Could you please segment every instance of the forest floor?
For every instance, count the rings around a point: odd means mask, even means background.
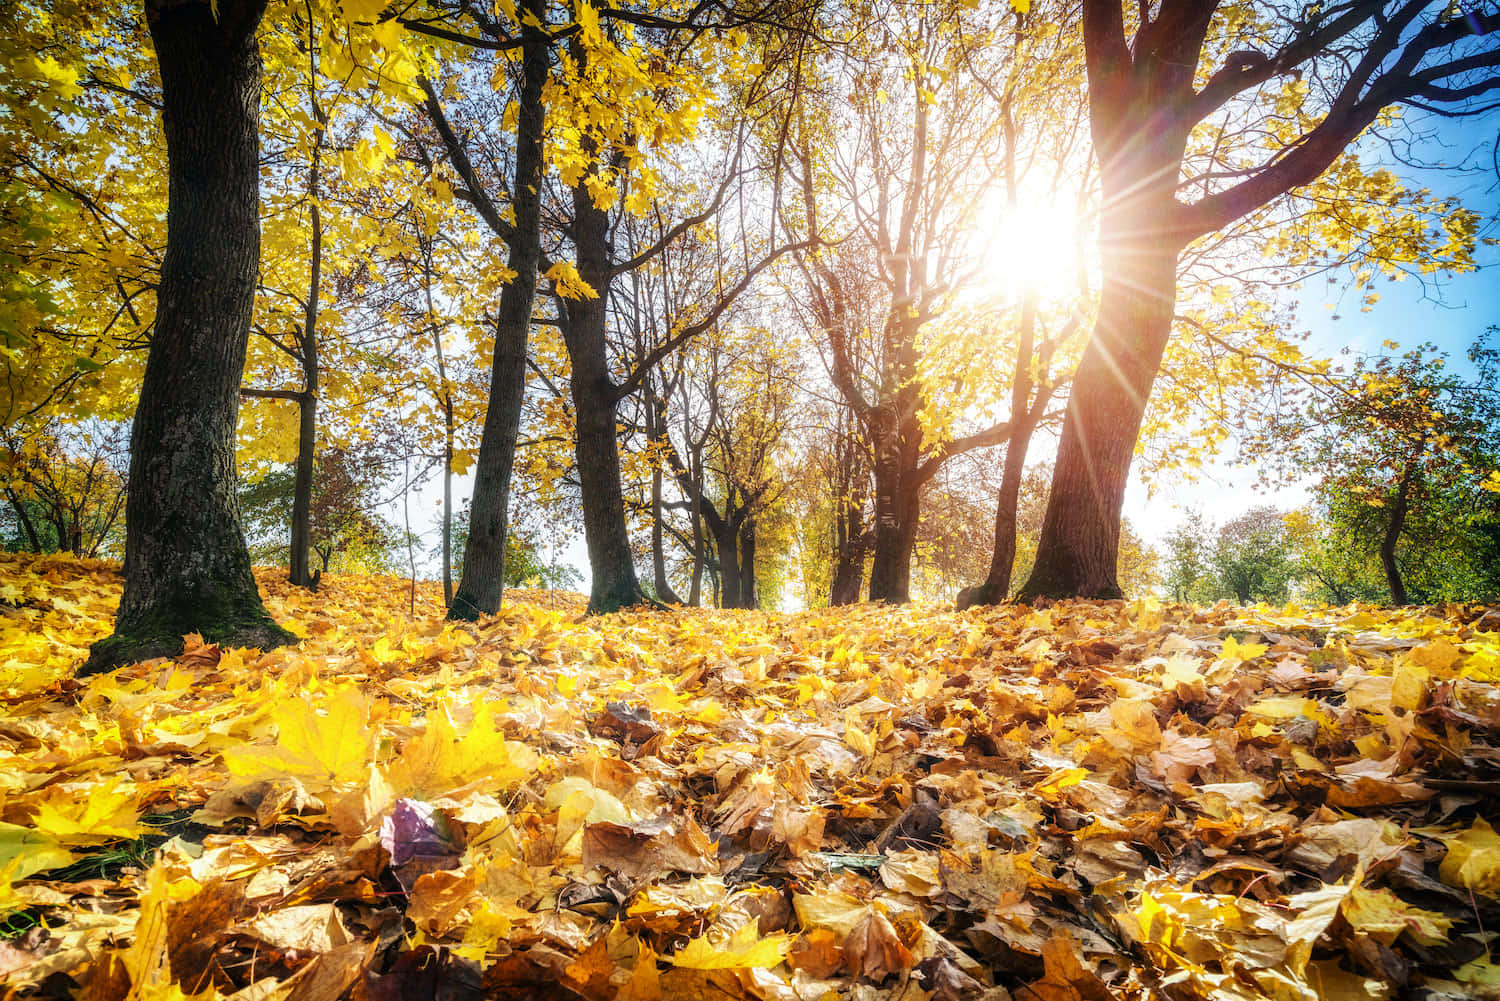
[[[177,660],[148,662],[80,683],[71,676],[90,642],[108,633],[120,586],[115,566],[55,557],[0,556],[0,997],[448,1000],[475,998],[976,999],[1500,997],[1500,966],[1491,955],[1500,906],[1500,610],[1198,608],[1139,602],[975,609],[865,605],[793,615],[685,610],[585,618],[577,596],[512,591],[500,616],[479,626],[445,624],[436,588],[388,578],[331,578],[316,595],[259,574],[272,613],[304,642],[264,654],[195,643]]]

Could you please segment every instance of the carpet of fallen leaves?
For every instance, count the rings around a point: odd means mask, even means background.
[[[268,654],[189,642],[185,654],[79,682],[71,675],[89,643],[108,632],[120,585],[113,565],[52,557],[2,556],[0,576],[0,996],[25,998],[460,1001],[471,998],[978,999],[1500,997],[1492,940],[1500,926],[1500,610],[1198,609],[1144,602],[978,609],[861,606],[793,615],[685,610],[584,618],[578,596],[514,591],[501,615],[478,626],[445,624],[436,588],[393,579],[331,578],[315,595],[260,574],[271,611],[305,640]]]

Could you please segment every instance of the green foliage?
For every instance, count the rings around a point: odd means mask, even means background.
[[[1170,531],[1164,539],[1166,550],[1164,587],[1170,600],[1185,603],[1209,603],[1214,599],[1215,581],[1211,564],[1212,549],[1209,539],[1212,530],[1201,511],[1189,509],[1183,522]]]
[[[315,467],[311,513],[311,546],[322,572],[380,572],[394,569],[401,540],[395,528],[378,512],[381,505],[379,464],[371,461],[371,456],[330,446],[319,452]],[[277,466],[257,480],[240,485],[241,513],[252,557],[257,563],[283,563],[287,560],[295,473],[290,466]]]
[[[1296,566],[1286,538],[1287,532],[1284,516],[1271,506],[1257,506],[1219,528],[1209,559],[1221,589],[1232,595],[1239,604],[1244,605],[1257,601],[1284,603],[1287,599],[1290,584],[1296,573]]]
[[[1359,357],[1344,376],[1313,384],[1292,411],[1267,418],[1247,443],[1250,455],[1270,463],[1270,475],[1295,481],[1316,470],[1314,496],[1340,551],[1332,555],[1339,560],[1378,559],[1384,563],[1388,599],[1396,603],[1491,599],[1500,593],[1495,580],[1496,470],[1500,463],[1500,400],[1493,389],[1500,365],[1485,335],[1470,348],[1469,359],[1477,374],[1469,380],[1447,366],[1447,356],[1428,344],[1402,354]],[[1324,584],[1346,600],[1364,595],[1353,565],[1328,573],[1349,586]]]

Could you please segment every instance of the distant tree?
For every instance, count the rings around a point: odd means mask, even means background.
[[[1222,588],[1233,596],[1239,604],[1245,605],[1257,600],[1280,603],[1286,602],[1296,569],[1288,543],[1286,522],[1281,512],[1270,506],[1257,506],[1225,523],[1218,531],[1209,560]]]
[[[1286,513],[1287,541],[1303,592],[1309,598],[1336,604],[1385,601],[1388,593],[1382,569],[1377,557],[1353,529],[1347,517],[1347,511],[1360,507],[1346,499],[1331,509],[1314,504]]]
[[[373,460],[368,451],[351,451],[335,446],[326,446],[316,456],[309,511],[308,545],[318,564],[308,579],[314,588],[324,573],[332,571],[357,572],[389,569],[401,539],[395,526],[380,514],[383,464]],[[280,562],[285,559],[288,547],[287,528],[296,493],[296,469],[283,467],[241,487],[240,504],[256,560]]]
[[[1464,532],[1478,532],[1494,518],[1494,472],[1500,463],[1500,397],[1494,388],[1500,373],[1500,357],[1483,337],[1468,352],[1477,377],[1466,379],[1446,366],[1446,356],[1428,345],[1398,356],[1382,355],[1357,359],[1347,377],[1307,396],[1301,410],[1269,420],[1248,442],[1250,451],[1272,461],[1274,474],[1289,480],[1317,470],[1315,493],[1321,506],[1362,551],[1378,554],[1393,604],[1407,604],[1413,599],[1472,594],[1478,585],[1476,572],[1461,569],[1477,544],[1459,541]],[[1464,575],[1475,579],[1471,586],[1460,582]]]
[[[1191,508],[1185,515],[1183,521],[1165,535],[1166,557],[1164,585],[1171,600],[1184,603],[1205,603],[1212,599],[1214,581],[1211,560],[1213,526],[1209,524],[1201,511]]]
[[[125,425],[94,421],[77,428],[61,428],[56,422],[32,419],[0,429],[0,485],[6,507],[0,510],[0,543],[5,549],[35,552],[68,551],[80,556],[116,555],[121,540],[127,458]]]

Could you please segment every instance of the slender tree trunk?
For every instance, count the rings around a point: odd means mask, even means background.
[[[24,504],[8,486],[5,491],[7,498],[16,514],[19,522],[27,538],[31,552],[41,553],[41,543],[37,531],[26,510]]]
[[[582,182],[573,189],[574,221],[573,225],[579,275],[597,294],[592,299],[567,300],[567,318],[562,327],[572,369],[571,390],[576,420],[576,452],[586,541],[592,573],[589,612],[595,614],[612,612],[646,601],[636,576],[625,517],[617,439],[617,388],[609,376],[607,353],[607,301],[611,279],[608,213],[596,206],[587,185]]]
[[[1177,258],[1175,244],[1165,238],[1160,245],[1120,236],[1117,228],[1113,239],[1107,231],[1102,238],[1104,282],[1097,321],[1072,385],[1035,566],[1019,597],[1024,602],[1040,597],[1121,598],[1116,573],[1121,511],[1135,445],[1150,392],[1170,334],[1174,306]],[[1138,232],[1150,232],[1149,225],[1131,212],[1127,218],[1112,220],[1116,228],[1136,223]],[[1157,211],[1164,217],[1171,211],[1161,206]]]
[[[548,73],[550,44],[541,24],[523,29],[521,90],[516,129],[516,172],[513,191],[514,230],[507,266],[516,274],[501,292],[491,373],[490,397],[477,462],[462,576],[447,613],[451,620],[472,620],[498,611],[503,597],[510,483],[524,397],[527,342],[540,258],[540,215],[545,111],[543,93]],[[545,12],[544,0],[525,0],[524,13],[539,20]]]
[[[157,318],[132,432],[123,592],[113,635],[95,644],[80,674],[94,673],[145,658],[176,655],[189,631],[222,644],[271,648],[297,639],[272,621],[259,596],[238,514],[234,449],[238,402],[259,264],[258,119],[261,66],[255,32],[264,11],[264,0],[166,3],[150,0],[145,10],[160,67],[169,176],[168,237],[158,293]]]
[[[964,589],[957,603],[960,610],[975,604],[999,604],[1008,598],[1016,553],[1019,492],[1030,442],[1035,428],[1035,419],[1051,390],[1044,388],[1033,413],[1032,393],[1035,382],[1031,373],[1034,360],[1038,295],[1030,289],[1023,299],[1014,373],[1012,377],[1011,419],[1013,428],[1007,447],[1001,484],[998,492],[992,558],[986,580],[976,589]],[[1038,378],[1046,378],[1039,371]]]
[[[293,506],[289,550],[289,580],[295,585],[306,587],[316,586],[310,568],[312,494],[316,459],[317,409],[319,372],[317,330],[319,312],[323,234],[319,207],[321,155],[325,119],[316,94],[316,70],[314,65],[310,87],[312,111],[318,126],[314,135],[308,187],[311,229],[310,268],[303,327],[299,340],[304,386],[298,399],[299,415],[299,443],[294,478]],[[309,51],[316,52],[316,41],[309,38]]]
[[[1392,603],[1399,606],[1409,604],[1409,598],[1396,557],[1396,549],[1409,510],[1411,490],[1418,480],[1420,469],[1418,462],[1419,456],[1410,459],[1398,485],[1396,498],[1390,509],[1390,518],[1380,544],[1379,554],[1391,594]]]
[[[444,593],[445,607],[451,608],[454,600],[454,585],[452,571],[452,542],[453,508],[452,498],[454,426],[452,396],[450,392],[444,398],[445,436],[443,479],[443,510],[441,530],[442,536],[442,578]]]
[[[665,562],[663,518],[663,472],[659,460],[653,465],[651,489],[652,517],[652,554],[654,583],[658,599],[669,604],[683,604],[668,581]],[[655,397],[647,399],[648,432],[652,441],[661,441],[667,434],[664,412]]]
[[[694,545],[693,552],[694,562],[689,592],[688,603],[691,607],[700,607],[702,599],[702,579],[706,561],[705,546],[698,503],[695,492],[691,505],[690,519]]]

